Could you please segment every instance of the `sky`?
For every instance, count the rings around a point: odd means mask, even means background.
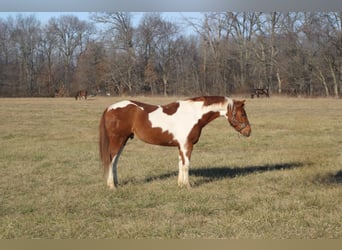
[[[14,16],[19,13],[21,13],[26,15],[35,14],[37,18],[43,22],[48,21],[51,17],[55,16],[56,17],[60,15],[67,14],[72,14],[78,16],[81,20],[85,20],[89,19],[89,16],[90,12],[0,12],[0,18],[5,18],[8,16]],[[192,18],[197,18],[201,16],[201,12],[162,12],[164,17],[168,19],[170,19],[170,21],[175,21],[184,16]],[[130,12],[132,13],[139,18],[142,16],[144,12]]]
[[[208,11],[282,11],[341,11],[342,0],[286,0],[288,1],[280,0],[221,0],[141,0],[55,0],[0,0],[0,11],[82,11],[141,11]]]
[[[175,0],[171,1],[167,0],[98,0],[60,0],[56,1],[50,0],[51,1],[43,0],[1,0],[0,7],[5,11],[73,11],[139,11],[216,11],[225,9],[227,5],[231,8],[238,8],[242,6],[250,6],[252,1],[246,0]],[[274,0],[272,1],[285,2],[282,0]],[[264,2],[269,0],[260,0]],[[300,2],[305,0],[296,0]]]
[[[0,18],[6,19],[10,16],[14,17],[19,14],[28,15],[34,14],[37,19],[43,24],[47,23],[51,17],[58,17],[62,15],[69,14],[77,16],[81,20],[86,20],[90,21],[90,12],[0,12]],[[200,19],[203,15],[199,12],[162,12],[162,17],[166,20],[171,22],[180,24],[186,34],[190,34],[194,32],[191,28],[183,25],[185,20],[183,19],[185,18],[193,20],[194,19]],[[145,12],[131,12],[133,15],[133,27],[137,27],[144,13]]]

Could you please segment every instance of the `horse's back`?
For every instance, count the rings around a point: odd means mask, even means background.
[[[132,104],[132,102],[128,100],[124,100],[120,101],[110,105],[109,107],[108,105],[107,112],[109,112],[111,110],[115,110],[120,108],[124,108],[128,106],[130,104]]]

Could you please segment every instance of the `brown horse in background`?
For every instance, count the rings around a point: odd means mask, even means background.
[[[133,101],[123,101],[113,104],[104,110],[100,123],[99,130],[99,143],[100,157],[102,161],[107,180],[107,184],[110,189],[114,189],[118,184],[117,175],[117,163],[120,155],[128,139],[132,139],[135,135],[144,142],[156,145],[177,147],[179,152],[179,164],[178,185],[189,187],[189,178],[188,180],[190,159],[194,144],[198,142],[203,127],[213,120],[221,116],[227,119],[231,126],[241,134],[247,137],[251,135],[251,128],[244,107],[245,101],[234,100],[230,98],[222,96],[203,96],[179,101],[164,105],[154,105]]]
[[[75,98],[75,100],[79,100],[78,99],[80,100],[83,99],[87,100],[87,96],[88,94],[87,90],[81,90],[77,92]]]

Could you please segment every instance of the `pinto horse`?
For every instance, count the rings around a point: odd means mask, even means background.
[[[113,104],[104,110],[100,123],[99,130],[99,151],[108,185],[110,189],[114,189],[118,185],[117,172],[117,165],[119,157],[128,139],[136,136],[143,141],[147,143],[164,146],[173,146],[178,147],[179,155],[179,164],[178,185],[182,187],[190,187],[188,178],[190,159],[194,144],[198,142],[203,127],[213,120],[221,116],[226,118],[232,127],[241,134],[247,137],[251,135],[251,128],[244,107],[245,100],[241,101],[222,96],[203,96],[179,101],[164,105],[154,105],[133,101],[122,101]]]
[[[86,100],[87,100],[87,96],[88,94],[87,90],[81,90],[77,92],[75,96],[75,100],[79,100],[78,99],[80,100],[84,98]]]

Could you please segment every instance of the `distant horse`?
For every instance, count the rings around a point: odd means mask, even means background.
[[[269,89],[265,88],[255,88],[252,90],[251,97],[252,98],[254,98],[254,94],[255,96],[256,94],[258,99],[260,95],[265,95],[266,97],[270,97],[269,93]]]
[[[87,90],[81,90],[77,92],[75,98],[75,100],[77,100],[80,99],[78,100],[85,99],[86,101],[88,93]]]
[[[119,157],[128,139],[136,136],[143,141],[147,143],[164,146],[173,146],[178,147],[179,153],[179,164],[178,185],[189,187],[189,178],[188,180],[190,159],[194,144],[198,142],[203,127],[213,120],[221,116],[225,117],[233,128],[246,137],[250,136],[251,132],[251,128],[244,107],[245,101],[234,100],[223,96],[203,96],[179,101],[164,105],[154,105],[133,101],[123,101],[113,104],[104,110],[100,123],[99,130],[99,145],[100,157],[102,161],[109,188],[113,189],[118,185],[117,172],[117,165]]]

